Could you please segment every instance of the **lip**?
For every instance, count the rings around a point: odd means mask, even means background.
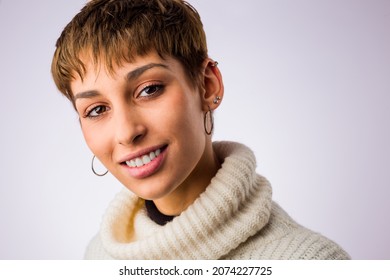
[[[148,177],[152,175],[158,171],[165,160],[168,148],[168,145],[161,145],[159,146],[152,147],[145,149],[141,150],[131,154],[123,158],[124,159],[120,163],[129,175],[137,179],[142,179]],[[161,150],[160,154],[156,157],[150,162],[142,166],[138,167],[131,167],[126,164],[126,161],[132,160],[138,157],[142,157],[144,155],[148,154],[153,151],[157,150],[157,148]]]

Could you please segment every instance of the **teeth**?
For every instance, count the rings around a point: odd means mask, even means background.
[[[144,155],[135,159],[128,161],[126,161],[126,164],[130,167],[140,167],[149,163],[157,157],[161,152],[160,148],[155,151],[148,154],[150,155]]]
[[[142,161],[142,159],[138,158],[134,161],[136,162],[136,166],[139,167],[144,165]]]
[[[142,158],[142,160],[143,164],[147,164],[151,162],[151,160],[149,156],[148,155],[144,155]]]

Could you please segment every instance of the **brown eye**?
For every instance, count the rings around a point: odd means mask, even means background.
[[[147,97],[155,94],[159,92],[163,87],[162,85],[151,85],[146,87],[140,92],[139,96],[142,97]]]
[[[97,106],[92,109],[88,112],[87,116],[91,118],[96,117],[97,117],[107,111],[107,107],[105,106],[100,105],[98,106]]]

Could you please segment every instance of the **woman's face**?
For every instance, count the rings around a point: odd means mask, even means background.
[[[121,183],[140,197],[147,199],[160,199],[176,190],[180,185],[190,185],[196,182],[213,159],[213,155],[209,152],[211,145],[211,139],[204,131],[204,114],[210,103],[211,97],[205,98],[206,94],[204,88],[195,88],[188,80],[183,68],[179,62],[172,58],[164,59],[153,53],[146,56],[137,58],[133,63],[125,63],[121,66],[114,68],[114,73],[108,73],[104,66],[96,69],[92,63],[86,63],[87,69],[85,79],[75,79],[71,84],[71,88],[74,95],[76,108],[79,115],[83,134],[88,145],[92,152]]]

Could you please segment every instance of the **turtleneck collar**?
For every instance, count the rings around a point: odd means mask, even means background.
[[[231,142],[214,142],[213,146],[215,153],[223,164],[206,189],[194,203],[172,221],[163,226],[159,226],[149,219],[150,223],[138,223],[134,230],[134,224],[137,219],[146,220],[147,215],[144,209],[143,201],[126,189],[119,193],[111,203],[103,219],[101,227],[101,239],[106,252],[116,259],[220,259],[260,230],[266,225],[270,217],[272,192],[268,180],[256,174],[256,163],[254,155],[250,149],[243,145]]]
[[[145,205],[148,216],[148,217],[159,225],[164,225],[169,222],[173,220],[175,216],[167,215],[164,214],[159,211],[155,204],[152,200],[145,200]]]

